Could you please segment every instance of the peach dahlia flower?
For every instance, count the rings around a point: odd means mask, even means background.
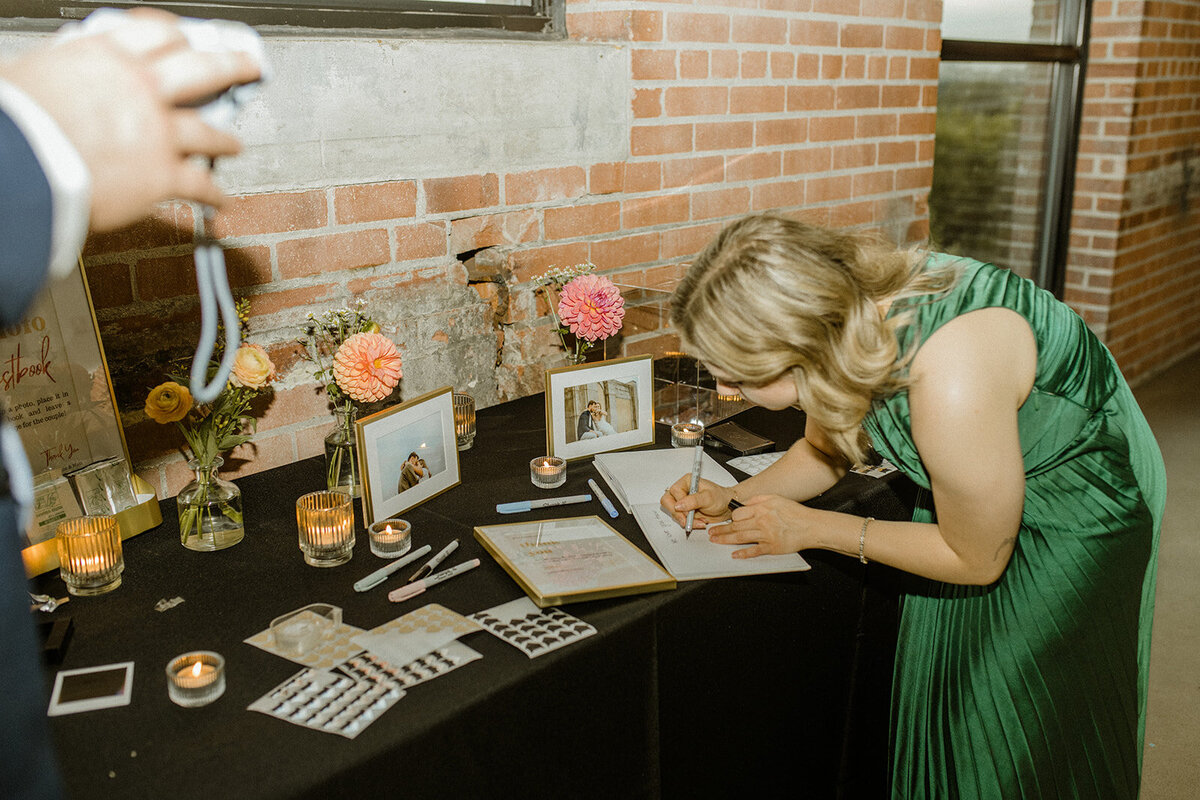
[[[576,336],[591,342],[610,337],[620,329],[625,314],[624,299],[615,285],[608,277],[585,274],[572,279],[561,289],[558,310],[560,320]]]
[[[335,380],[339,388],[356,402],[372,402],[384,399],[392,392],[402,375],[401,365],[402,359],[394,343],[381,333],[356,333],[345,340],[335,354],[333,367]]]

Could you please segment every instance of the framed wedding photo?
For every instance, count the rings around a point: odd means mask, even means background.
[[[653,358],[649,355],[639,356],[548,370],[546,376],[547,454],[570,460],[587,457],[598,453],[632,448],[652,443],[654,438],[653,399]]]
[[[356,421],[356,433],[363,486],[365,524],[394,517],[461,483],[452,402],[452,387],[447,386]]]

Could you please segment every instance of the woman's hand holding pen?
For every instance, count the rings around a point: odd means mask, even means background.
[[[698,528],[730,518],[729,504],[733,497],[732,489],[720,486],[707,480],[701,479],[696,494],[689,494],[691,475],[685,474],[669,487],[660,500],[661,507],[682,527],[686,525],[687,512],[695,510],[694,526]]]

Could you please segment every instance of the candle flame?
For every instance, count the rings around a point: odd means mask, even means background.
[[[542,464],[540,465],[544,467],[549,466],[550,462],[547,458],[546,458],[544,458]]]
[[[392,528],[390,524],[386,524],[385,527],[385,534],[388,535],[394,534]]]
[[[198,660],[194,665],[191,671],[193,677],[199,677],[201,673],[202,667],[202,663]]]

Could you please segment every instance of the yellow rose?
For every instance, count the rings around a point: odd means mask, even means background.
[[[193,399],[188,389],[173,381],[169,381],[154,388],[149,394],[146,400],[145,407],[146,414],[155,421],[161,424],[181,421],[193,407]]]
[[[275,367],[264,348],[257,344],[245,343],[237,351],[232,369],[231,381],[233,385],[256,390],[263,388],[275,377]]]

